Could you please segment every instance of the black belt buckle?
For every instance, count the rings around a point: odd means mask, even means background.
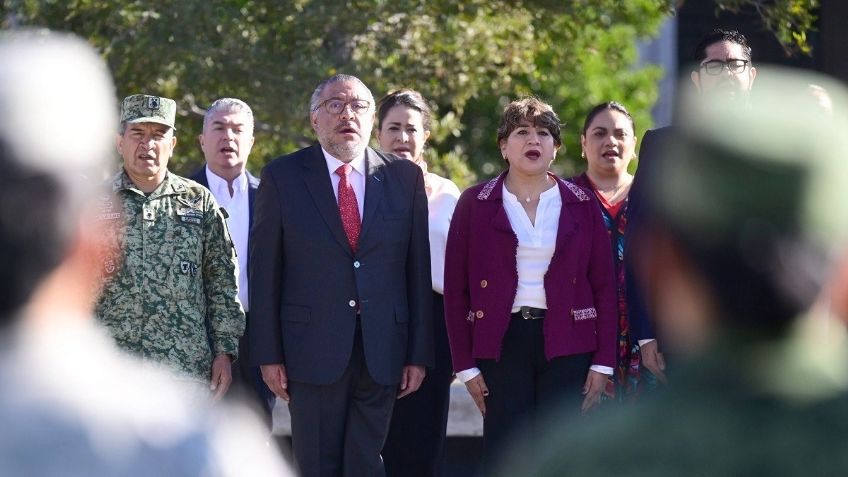
[[[523,319],[527,320],[536,319],[540,319],[544,318],[545,311],[546,310],[527,306],[521,306],[519,311]]]

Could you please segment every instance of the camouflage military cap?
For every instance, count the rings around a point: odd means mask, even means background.
[[[661,187],[650,187],[657,213],[689,231],[693,241],[715,241],[721,238],[735,242],[755,228],[780,237],[796,237],[825,250],[848,244],[848,214],[833,213],[833,205],[844,202],[844,192],[848,186],[848,172],[843,151],[833,145],[834,138],[843,137],[848,129],[848,90],[836,80],[810,72],[766,66],[758,69],[757,82],[747,102],[706,96],[695,91],[682,95],[678,132],[654,173],[661,176]],[[830,100],[824,104],[816,95],[826,93]],[[816,94],[809,88],[811,84],[820,85],[815,88]]]
[[[162,97],[140,94],[136,94],[126,97],[123,101],[121,111],[121,122],[130,123],[151,122],[166,125],[175,129],[175,124],[176,104],[174,100]]]

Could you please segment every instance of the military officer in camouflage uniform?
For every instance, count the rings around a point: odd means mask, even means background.
[[[191,379],[207,383],[217,399],[225,394],[231,382],[231,362],[237,358],[239,337],[244,333],[245,317],[237,296],[236,261],[233,245],[225,223],[225,212],[218,207],[211,193],[199,184],[170,173],[167,166],[175,145],[174,126],[176,103],[168,98],[138,94],[125,98],[121,110],[121,129],[117,139],[117,148],[123,159],[123,169],[111,180],[113,196],[103,198],[100,204],[100,217],[115,223],[115,252],[103,259],[104,287],[97,304],[97,318],[106,326],[120,347],[151,362],[159,363]]]

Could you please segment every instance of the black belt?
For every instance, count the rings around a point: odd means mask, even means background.
[[[521,318],[527,320],[544,319],[546,310],[527,306],[521,306],[519,311],[511,314],[512,318]]]

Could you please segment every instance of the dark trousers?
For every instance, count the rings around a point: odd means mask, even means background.
[[[532,436],[537,418],[562,407],[578,409],[583,398],[582,392],[591,362],[591,353],[559,357],[547,361],[544,354],[543,319],[529,320],[513,317],[504,338],[500,360],[477,360],[478,365],[490,393],[485,399],[486,411],[484,422],[484,434],[483,451],[484,468],[488,468],[506,452],[511,440],[523,435]]]
[[[443,475],[445,445],[450,396],[450,386],[453,379],[453,373],[444,314],[444,297],[434,291],[434,316],[435,368],[428,369],[424,380],[418,391],[397,401],[395,404],[388,436],[382,452],[387,476],[392,477],[430,477]]]
[[[363,348],[361,330],[357,327],[350,363],[340,379],[330,385],[316,385],[293,381],[289,381],[291,423],[293,452],[302,477],[356,476],[371,477],[385,475],[380,453],[387,434],[393,406],[397,393],[397,386],[387,386],[376,383],[367,370]]]
[[[239,357],[232,368],[233,381],[227,394],[228,398],[237,400],[239,403],[248,405],[260,416],[270,431],[272,424],[272,412],[276,399],[273,393],[263,381],[259,366],[251,365],[247,327],[244,334],[239,341]],[[249,313],[246,313],[246,321],[248,328],[250,323]]]

